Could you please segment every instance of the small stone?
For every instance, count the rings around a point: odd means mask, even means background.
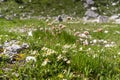
[[[89,6],[90,5],[94,4],[94,1],[92,0],[86,0],[86,2]]]
[[[99,19],[99,23],[104,23],[108,22],[108,17],[106,16],[99,16],[98,19]]]
[[[19,52],[21,49],[20,45],[16,45],[14,44],[11,46],[12,52]]]
[[[63,20],[62,16],[59,15],[57,19],[58,19],[59,22],[62,22]]]
[[[95,12],[90,9],[88,9],[85,13],[85,17],[86,15],[87,19],[92,18],[97,18],[98,17],[98,13]]]
[[[23,43],[22,45],[22,49],[30,48],[29,47],[29,45],[27,43]]]

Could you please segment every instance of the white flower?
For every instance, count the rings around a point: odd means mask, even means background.
[[[48,58],[46,58],[41,65],[43,66],[47,65],[48,62],[50,62]]]
[[[79,51],[82,51],[84,49],[81,47],[80,46]]]
[[[43,52],[43,56],[48,56],[52,54],[57,53],[57,52],[51,49],[44,47],[41,49]]]
[[[107,42],[108,41],[104,40],[103,43],[106,44]]]
[[[116,45],[110,44],[106,44],[105,47],[114,47]]]
[[[95,40],[94,38],[93,43],[96,44],[97,42],[96,38]]]
[[[117,5],[117,3],[112,3],[112,7],[113,6]]]
[[[71,63],[69,59],[66,63],[69,64]]]
[[[28,34],[28,36],[33,36],[32,33],[32,31],[29,31]]]
[[[104,33],[108,33],[108,31],[104,31]]]
[[[96,54],[94,54],[93,57],[94,58],[98,57],[98,55]]]
[[[63,49],[68,49],[72,46],[67,44],[63,46]]]
[[[95,7],[91,7],[91,10],[97,10],[97,8]]]
[[[57,61],[58,61],[63,58],[61,54],[57,57]]]
[[[34,55],[38,52],[35,50],[36,51],[32,51],[31,54]]]
[[[90,51],[91,49],[92,48],[88,48],[87,51]]]
[[[120,52],[117,53],[120,55]]]
[[[49,48],[44,47],[40,50],[47,51],[48,49]]]
[[[26,58],[26,62],[32,61],[36,62],[36,58],[32,56],[27,56]]]

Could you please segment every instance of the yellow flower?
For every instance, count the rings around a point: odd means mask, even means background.
[[[15,54],[13,57],[13,59],[17,60],[15,61],[23,60],[25,58],[25,54]]]
[[[58,76],[59,78],[63,78],[64,77],[63,74],[59,74]]]

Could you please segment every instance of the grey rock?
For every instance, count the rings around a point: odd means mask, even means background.
[[[118,19],[120,16],[117,14],[115,14],[111,16],[110,19],[113,20]]]
[[[6,47],[6,51],[8,52],[17,53],[22,49],[19,45],[14,44],[11,46]]]
[[[97,18],[99,14],[95,12],[90,9],[89,9],[85,12],[85,16],[89,19],[90,18]]]
[[[11,46],[12,52],[17,52],[17,53],[21,51],[19,50],[23,49],[19,46],[21,45],[12,44],[14,45]]]
[[[104,23],[108,22],[108,17],[106,16],[99,16],[98,19],[99,19],[99,23]]]
[[[0,16],[0,18],[3,18],[4,17],[1,13]]]
[[[116,19],[115,22],[116,23],[120,24],[120,19]]]
[[[90,6],[86,3],[83,4],[85,8],[89,7]]]
[[[89,6],[90,5],[94,4],[94,1],[92,0],[86,0],[86,2]]]
[[[0,0],[0,2],[4,2],[8,0]]]
[[[23,43],[22,45],[22,49],[30,48],[29,47],[29,45],[27,43]]]
[[[57,18],[58,21],[61,22],[63,21],[62,15],[61,17],[60,14]]]
[[[7,16],[4,18],[7,20],[13,20],[13,17]]]

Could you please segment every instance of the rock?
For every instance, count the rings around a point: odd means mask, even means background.
[[[19,45],[14,44],[11,46],[9,46],[5,48],[6,50],[6,52],[11,52],[9,53],[15,54],[19,52],[20,52],[21,48],[22,49]]]
[[[99,23],[104,23],[108,22],[108,17],[106,16],[99,16],[98,19],[99,19]]]
[[[89,6],[90,5],[94,4],[94,1],[92,0],[86,0],[86,2]]]
[[[0,16],[0,18],[3,18],[4,17],[1,13]]]
[[[21,51],[19,50],[23,49],[19,46],[21,45],[12,44],[14,45],[11,46],[12,52],[17,52],[17,53]]]
[[[20,51],[24,49],[29,47],[30,46],[26,43],[22,43],[24,44],[20,45],[20,42],[15,40],[10,40],[12,41],[6,42],[4,44],[4,54],[10,57],[14,56],[14,54],[16,54],[20,53]]]
[[[97,18],[99,14],[95,12],[90,9],[89,9],[85,12],[85,16],[89,19],[90,18]]]
[[[27,43],[23,43],[22,45],[22,49],[30,48],[29,47],[29,45]]]
[[[62,15],[61,17],[60,14],[57,18],[58,21],[61,22],[63,21]]]
[[[8,0],[0,0],[0,2],[6,2]]]
[[[86,3],[83,4],[85,8],[89,7],[90,6]]]
[[[8,16],[8,15],[4,18],[7,20],[13,20],[13,17],[12,16]]]
[[[115,22],[116,23],[120,24],[120,19],[116,19]]]
[[[110,19],[110,20],[114,20],[119,18],[120,16],[117,14],[115,14],[111,16]]]

